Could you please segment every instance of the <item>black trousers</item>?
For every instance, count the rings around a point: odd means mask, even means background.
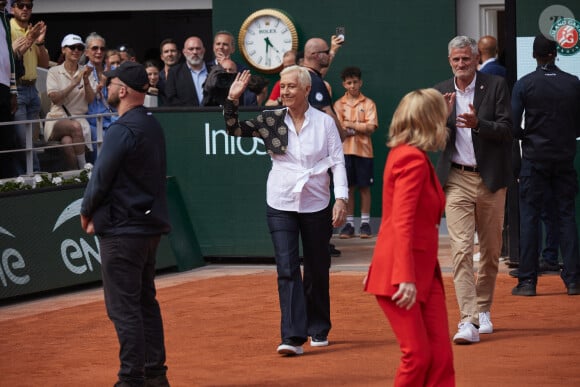
[[[0,84],[0,122],[9,122],[14,120],[14,116],[11,112],[11,98],[10,89],[7,85]],[[9,178],[17,176],[16,163],[16,153],[0,153],[0,179],[5,178]],[[0,126],[0,151],[10,150],[16,148],[16,129],[14,125],[6,125],[4,126]]]
[[[321,211],[313,213],[301,213],[277,210],[267,206],[267,220],[274,247],[277,269],[279,299],[281,312],[281,336],[284,343],[300,345],[306,341],[309,336],[317,336],[326,337],[331,328],[330,311],[329,280],[330,257],[328,244],[332,235],[331,214],[330,206]],[[304,276],[301,275],[299,250],[299,237],[301,237],[303,248],[303,256]]]
[[[166,356],[165,352],[163,326],[159,305],[156,299],[156,291],[154,282],[156,253],[160,238],[156,236],[120,236],[100,238],[100,248],[103,284],[106,308],[109,317],[115,326],[120,346],[119,356],[120,360],[119,380],[138,386],[143,385],[146,377],[150,378],[165,374],[167,369],[165,365]]]
[[[539,221],[544,201],[545,192],[552,192],[554,204],[558,214],[560,250],[562,255],[564,267],[561,276],[566,285],[580,282],[580,260],[578,236],[577,232],[575,198],[578,191],[577,175],[572,160],[564,161],[545,161],[539,162],[523,158],[519,178],[520,204],[520,248],[519,281],[530,281],[536,284],[538,273],[539,229]]]

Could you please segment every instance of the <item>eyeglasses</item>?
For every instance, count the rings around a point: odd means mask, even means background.
[[[80,44],[76,44],[78,45],[67,46],[71,51],[75,51],[74,50],[78,51],[82,51],[86,48],[82,45]]]
[[[329,55],[330,49],[327,49],[327,50],[315,52],[315,54],[323,54],[321,53],[328,55]]]
[[[16,3],[16,7],[21,10],[23,10],[25,8],[32,10],[33,6],[33,4],[31,3]]]
[[[92,50],[90,51],[104,51],[105,49],[105,47],[101,46],[93,46],[89,48]]]

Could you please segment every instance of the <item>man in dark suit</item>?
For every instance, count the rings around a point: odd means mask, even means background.
[[[506,68],[500,64],[497,58],[497,41],[495,37],[488,35],[480,38],[478,42],[478,50],[479,52],[481,65],[479,69],[480,72],[490,74],[506,77]]]
[[[200,106],[203,99],[203,86],[208,74],[208,69],[204,62],[205,48],[201,39],[194,36],[186,40],[182,51],[185,58],[185,62],[177,64],[170,68],[165,85],[166,102],[171,106]]]
[[[450,237],[455,289],[461,316],[458,331],[453,340],[457,344],[468,344],[478,342],[480,333],[492,333],[493,327],[490,318],[490,311],[501,252],[506,188],[513,176],[511,166],[512,124],[508,86],[503,78],[481,73],[476,71],[479,58],[477,44],[474,39],[458,35],[450,41],[448,46],[449,62],[455,77],[434,86],[449,100],[455,100],[455,107],[447,122],[450,132],[446,148],[440,155],[437,167],[437,173],[446,195],[446,217]],[[473,272],[474,233],[477,228],[481,254],[476,281]]]

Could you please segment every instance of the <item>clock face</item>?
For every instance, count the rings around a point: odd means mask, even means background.
[[[259,70],[266,73],[273,73],[282,69],[282,59],[285,52],[293,49],[296,50],[298,45],[296,30],[291,20],[283,13],[279,11],[271,9],[264,9],[254,13],[247,18],[240,29],[239,38],[239,44],[240,50],[243,56],[250,65]]]

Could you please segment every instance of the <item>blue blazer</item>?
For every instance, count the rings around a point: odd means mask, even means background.
[[[487,63],[485,66],[480,69],[480,72],[495,75],[497,75],[505,78],[506,76],[506,68],[503,66],[496,59]]]

